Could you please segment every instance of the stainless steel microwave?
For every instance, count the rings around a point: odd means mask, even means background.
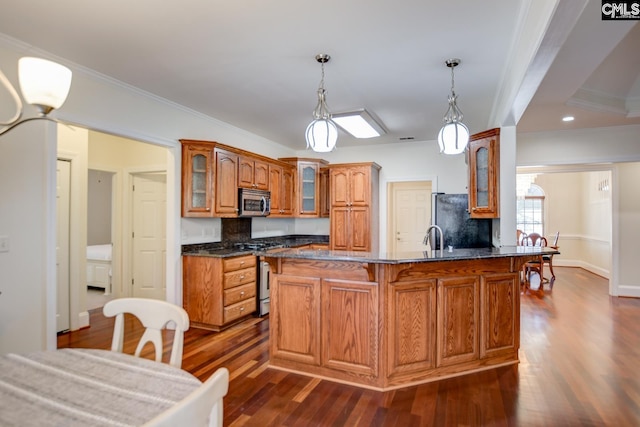
[[[245,217],[266,216],[270,214],[270,191],[241,188],[238,191],[239,198],[238,205],[239,209],[238,216]]]

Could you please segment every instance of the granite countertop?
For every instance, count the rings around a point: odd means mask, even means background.
[[[390,252],[363,252],[316,250],[305,248],[298,248],[280,249],[276,251],[256,251],[256,255],[278,258],[306,259],[310,260],[343,261],[390,264],[437,261],[451,261],[508,257],[527,256],[533,254],[560,254],[557,250],[547,247],[505,246],[498,248],[468,248],[455,249],[451,251],[444,250],[441,256],[440,251]]]
[[[222,258],[262,253],[264,253],[264,250],[257,249],[252,245],[268,245],[270,249],[294,248],[311,244],[329,244],[329,236],[323,235],[290,235],[286,236],[282,236],[249,240],[241,242],[219,242],[192,244],[182,246],[182,256],[205,256]]]

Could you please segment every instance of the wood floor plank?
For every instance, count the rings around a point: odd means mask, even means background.
[[[204,380],[223,365],[230,370],[230,388],[224,402],[224,426],[242,427],[295,426],[485,426],[640,426],[640,299],[609,297],[607,280],[578,268],[555,267],[557,278],[553,289],[521,296],[521,363],[384,393],[269,368],[269,317],[252,318],[225,331],[215,332],[192,328],[185,335],[183,368]],[[99,310],[92,310],[90,328],[58,335],[58,347],[110,348],[114,320],[105,318]],[[142,331],[140,325],[128,317],[124,350],[132,354]],[[167,331],[163,357],[168,360],[173,333]],[[144,357],[153,358],[151,347],[142,352]]]

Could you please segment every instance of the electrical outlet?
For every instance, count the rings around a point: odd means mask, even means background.
[[[0,236],[0,252],[9,252],[10,246],[9,237],[7,236]]]

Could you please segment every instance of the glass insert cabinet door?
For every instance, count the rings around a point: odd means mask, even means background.
[[[499,218],[499,193],[498,189],[499,181],[499,137],[500,129],[492,129],[471,136],[468,150],[469,184],[469,213],[471,218]]]
[[[196,209],[201,208],[206,208],[207,198],[207,157],[201,154],[195,154],[192,159],[191,184],[192,182],[192,197],[191,206]]]
[[[213,154],[211,148],[195,144],[183,144],[182,187],[182,216],[189,217],[213,217],[212,200],[212,181],[213,169],[212,162]]]
[[[314,165],[304,165],[301,169],[301,189],[302,193],[301,204],[301,213],[317,213],[317,191],[316,193],[317,185],[317,167]]]

